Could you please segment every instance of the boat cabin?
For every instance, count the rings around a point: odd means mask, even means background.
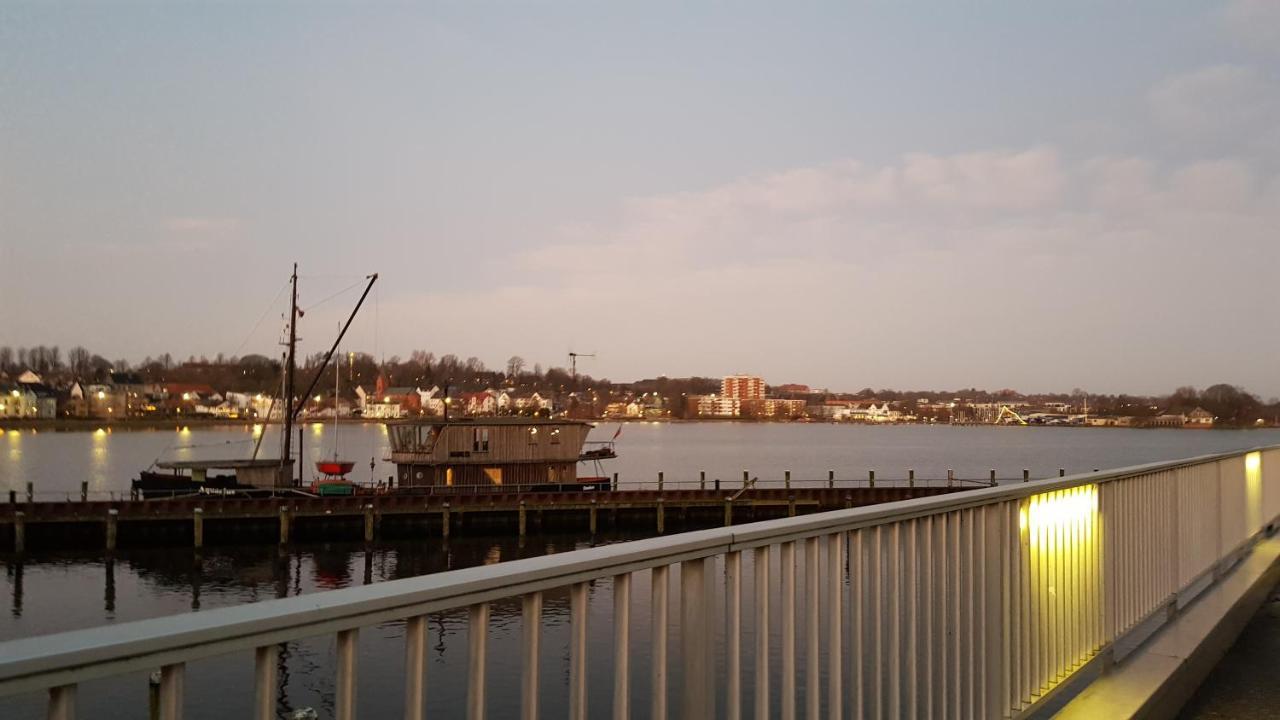
[[[581,421],[522,418],[475,418],[441,419],[388,423],[392,461],[397,467],[397,484],[401,487],[472,487],[563,485],[577,482],[576,467],[592,425]]]

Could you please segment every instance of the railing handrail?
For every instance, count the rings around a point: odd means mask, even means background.
[[[1280,449],[1280,445],[1272,445],[974,490],[635,541],[312,594],[0,642],[0,697],[279,643],[503,599],[656,567],[767,545],[960,510],[1053,491],[1209,463],[1262,451]]]

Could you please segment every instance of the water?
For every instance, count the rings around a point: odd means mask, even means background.
[[[592,430],[591,440],[609,440],[620,426],[619,458],[603,465],[606,472],[618,472],[622,482],[653,482],[661,470],[667,482],[693,482],[705,471],[709,480],[739,481],[744,469],[766,481],[778,481],[791,469],[795,481],[825,479],[830,469],[843,479],[865,478],[870,468],[881,478],[903,478],[910,467],[921,477],[942,478],[950,468],[963,478],[986,478],[992,468],[1003,478],[1018,478],[1025,467],[1036,477],[1054,476],[1059,468],[1082,472],[1280,442],[1280,430],[1225,431],[1143,430],[1113,428],[900,426],[740,423],[602,423]],[[80,432],[6,431],[0,441],[0,489],[24,492],[28,481],[42,497],[78,497],[82,480],[94,496],[128,491],[130,479],[157,459],[178,460],[248,457],[255,438],[252,428],[237,426],[192,429]],[[385,427],[379,424],[340,425],[339,443],[343,456],[358,462],[352,477],[363,482],[393,475]],[[332,426],[306,425],[303,451],[312,462],[332,453]],[[278,456],[279,434],[270,430],[262,445],[262,456]],[[594,468],[583,467],[582,474],[593,474]]]
[[[459,535],[446,544],[438,539],[385,543],[296,545],[286,550],[255,546],[211,548],[198,555],[187,549],[126,548],[108,560],[99,553],[33,552],[22,558],[0,554],[0,639],[23,637],[390,580],[589,546],[591,540],[580,536],[534,536],[522,547],[516,539]],[[711,478],[737,479],[744,468],[766,480],[779,480],[788,469],[796,480],[825,478],[828,468],[845,478],[863,478],[874,467],[878,477],[902,477],[910,466],[922,477],[942,477],[950,467],[963,477],[985,477],[994,466],[1002,477],[1018,477],[1025,466],[1037,477],[1055,475],[1059,466],[1073,473],[1280,442],[1280,431],[1201,431],[1062,428],[788,425],[723,423],[645,424],[625,424],[619,442],[620,458],[607,467],[626,480],[651,482],[662,469],[668,482],[696,479],[701,469]],[[166,458],[238,456],[254,437],[247,427],[192,430],[95,433],[8,431],[0,442],[0,487],[22,490],[30,479],[41,493],[78,493],[81,478],[96,492],[124,492],[130,478],[164,452]],[[395,716],[402,704],[403,625],[393,622],[360,632],[358,701],[363,717]],[[457,717],[464,703],[468,638],[464,610],[434,615],[429,625],[428,703],[436,716]],[[195,662],[187,669],[188,718],[246,717],[252,688],[252,656],[243,654]],[[333,697],[334,637],[289,643],[282,652],[279,712],[310,706],[328,718]],[[490,693],[490,718],[513,717],[517,711],[521,620],[518,600],[493,605],[489,648],[490,687],[514,690]],[[544,717],[563,717],[567,711],[569,626],[567,592],[546,596],[541,672]],[[612,685],[612,582],[603,580],[590,586],[589,677],[591,716],[608,716]],[[139,718],[146,706],[146,675],[139,674],[85,684],[79,706],[95,718]],[[648,715],[650,622],[648,574],[637,574],[632,587],[632,683],[635,717]],[[341,444],[353,457],[385,457],[387,441],[380,425],[342,426]],[[42,697],[0,700],[0,718],[42,718]],[[306,429],[306,452],[314,458],[331,451],[326,429]],[[753,569],[744,557],[743,618],[751,618]],[[676,663],[678,612],[671,613],[670,646]],[[608,423],[593,430],[593,439],[610,439],[618,426]],[[751,713],[751,677],[744,673],[744,711]],[[670,697],[679,697],[679,671],[670,674]],[[753,647],[751,622],[744,622],[743,648]],[[596,544],[631,539],[624,535],[604,535]],[[391,469],[379,464],[372,472],[385,478]],[[776,636],[779,601],[771,602]],[[672,598],[678,597],[678,573],[673,574]],[[276,438],[269,436],[263,446],[274,450]]]

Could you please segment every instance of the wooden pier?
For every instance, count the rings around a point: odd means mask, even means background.
[[[195,546],[256,542],[287,543],[297,541],[375,540],[380,537],[445,537],[458,533],[527,535],[547,530],[596,532],[606,528],[648,529],[659,535],[671,531],[720,526],[944,494],[974,486],[896,486],[883,484],[871,487],[793,487],[545,492],[457,492],[445,494],[391,494],[339,497],[293,497],[231,498],[204,496],[154,500],[19,502],[0,509],[0,548],[20,552],[43,547],[104,548],[110,551],[121,545]]]

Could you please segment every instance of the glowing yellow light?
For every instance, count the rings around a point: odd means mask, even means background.
[[[190,393],[188,393],[184,392],[182,395],[182,399],[185,401],[189,401],[190,399]]]
[[[105,392],[103,391],[98,391],[97,396],[99,400],[105,399]]]
[[[390,396],[385,396],[384,399],[384,403],[389,403],[391,400]]]
[[[253,435],[257,436],[262,434],[263,430],[263,424],[253,424],[252,429]]]
[[[314,398],[315,402],[319,402],[322,400],[322,396],[320,395],[315,395]]]
[[[1261,452],[1252,452],[1245,455],[1245,468],[1247,473],[1256,473],[1260,470],[1261,464]]]
[[[1036,495],[1031,498],[1026,509],[1020,513],[1020,527],[1029,528],[1033,531],[1059,528],[1090,520],[1097,509],[1097,494],[1095,485],[1088,485],[1061,491]]]
[[[13,397],[18,397],[20,393],[19,392],[18,390],[14,390],[10,392]]]
[[[180,431],[181,434],[190,434],[190,430],[188,426],[183,426]]]
[[[95,435],[101,436],[105,436],[106,432],[103,428],[99,428],[95,431]]]

